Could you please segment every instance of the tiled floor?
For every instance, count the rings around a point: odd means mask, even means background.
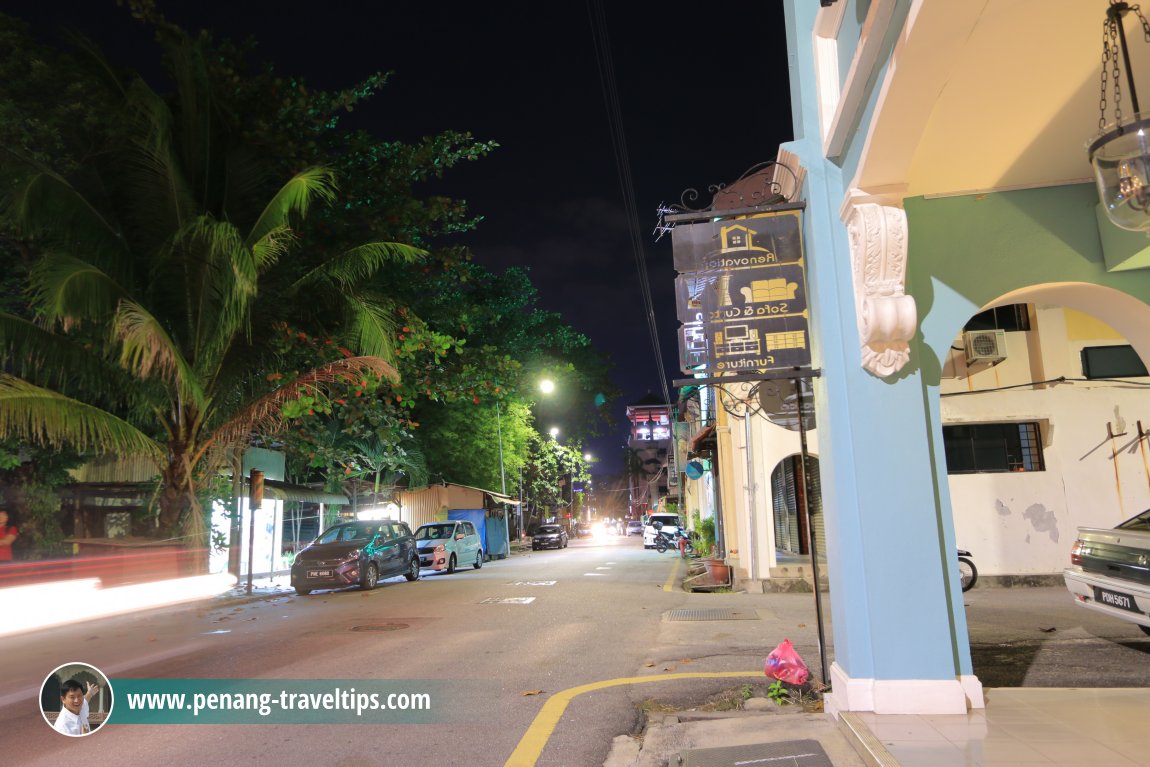
[[[987,690],[987,708],[964,715],[928,716],[900,716],[857,713],[852,716],[874,736],[862,740],[882,744],[875,754],[877,764],[905,767],[1003,767],[1025,765],[1108,767],[1150,767],[1150,689],[1086,689],[998,688]]]

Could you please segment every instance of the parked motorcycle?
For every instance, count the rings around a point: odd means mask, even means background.
[[[970,552],[963,550],[958,550],[958,556],[960,580],[961,586],[963,592],[969,591],[976,583],[978,576],[977,569],[974,564]]]
[[[694,556],[695,550],[690,536],[680,529],[673,533],[664,532],[661,528],[662,524],[656,523],[658,526],[656,530],[655,548],[658,553],[664,553],[669,547],[680,551],[681,555],[687,557]]]

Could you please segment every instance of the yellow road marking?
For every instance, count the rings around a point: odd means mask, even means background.
[[[761,669],[747,672],[704,672],[676,673],[605,680],[563,690],[550,697],[537,715],[506,763],[504,767],[534,767],[555,728],[571,700],[582,694],[611,687],[685,679],[756,677],[764,675]]]
[[[676,559],[672,570],[662,589],[666,592],[671,592],[674,583],[677,577],[681,560],[682,559]]]

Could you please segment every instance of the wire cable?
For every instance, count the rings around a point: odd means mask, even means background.
[[[639,218],[630,161],[622,121],[622,112],[605,16],[601,0],[588,0],[588,11],[591,23],[592,40],[596,57],[612,141],[613,152],[627,219],[632,253],[636,266],[652,348],[655,358],[661,390],[666,403],[671,404],[667,378],[659,339],[642,235],[639,230]]]

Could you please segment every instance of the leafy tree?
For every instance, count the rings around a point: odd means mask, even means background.
[[[183,521],[194,538],[203,532],[196,485],[221,449],[245,442],[253,429],[280,423],[283,403],[343,380],[397,376],[387,360],[392,347],[392,322],[387,306],[358,288],[388,263],[420,260],[422,252],[403,244],[375,242],[338,251],[299,247],[299,226],[314,205],[334,202],[338,191],[332,170],[320,166],[301,169],[282,185],[268,177],[261,147],[244,139],[241,105],[230,82],[213,79],[211,42],[165,25],[157,30],[177,92],[169,100],[158,95],[139,76],[119,76],[92,51],[105,77],[88,95],[104,113],[113,114],[99,151],[77,163],[52,164],[10,147],[0,168],[5,197],[0,215],[26,242],[31,253],[29,302],[37,321],[11,313],[0,315],[0,349],[7,372],[0,375],[0,434],[85,450],[144,453],[155,458],[163,481],[159,525],[169,535]],[[261,374],[276,364],[258,339],[285,314],[329,331],[355,354],[274,384]],[[19,95],[7,92],[4,99],[19,102]]]
[[[585,465],[580,443],[563,444],[555,440],[535,434],[532,440],[530,457],[524,472],[525,492],[536,515],[545,516],[566,512],[576,500],[572,489],[573,484],[587,481],[590,477]]]

